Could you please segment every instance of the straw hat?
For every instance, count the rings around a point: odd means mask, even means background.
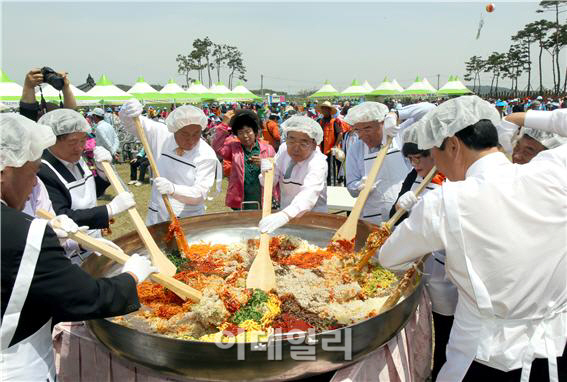
[[[326,107],[331,109],[331,113],[329,114],[333,115],[337,113],[337,108],[332,105],[329,101],[326,101],[316,107],[316,110],[320,112],[323,107]]]

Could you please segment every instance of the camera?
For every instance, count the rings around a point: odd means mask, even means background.
[[[62,76],[57,73],[52,69],[48,67],[43,67],[41,70],[43,77],[43,82],[48,84],[52,86],[56,89],[60,91],[63,89],[64,85],[64,80]]]

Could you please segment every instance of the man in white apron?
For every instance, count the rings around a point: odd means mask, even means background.
[[[123,212],[136,204],[131,193],[125,192],[119,194],[107,205],[97,206],[97,197],[101,196],[109,184],[104,177],[104,173],[101,169],[97,169],[97,175],[93,174],[82,157],[84,147],[90,127],[82,115],[74,110],[66,109],[57,109],[42,116],[38,122],[51,127],[57,139],[56,143],[44,151],[42,158],[42,164],[38,175],[45,185],[52,203],[54,211],[58,215],[64,214],[68,216],[80,226],[87,226],[91,228],[90,234],[95,237],[100,237],[100,228],[108,228],[110,218]],[[112,157],[108,151],[100,146],[94,149],[96,163],[106,160],[111,161]]]
[[[559,381],[557,364],[567,341],[567,281],[565,274],[567,263],[567,145],[541,152],[529,164],[513,165],[498,149],[498,134],[495,127],[500,121],[499,113],[490,104],[476,96],[466,96],[447,101],[416,124],[419,149],[431,149],[437,168],[450,179],[440,189],[431,191],[424,195],[413,208],[410,217],[400,224],[380,250],[378,261],[386,267],[394,267],[415,260],[429,252],[446,249],[446,273],[458,289],[458,299],[453,326],[447,348],[447,361],[438,375],[438,381],[485,380],[500,380],[521,375],[521,382],[528,382],[531,370],[535,380]],[[567,112],[558,118],[567,136]],[[545,364],[540,368],[536,358],[548,359],[549,378]]]
[[[120,118],[125,127],[133,134],[137,136],[133,118],[140,117],[143,128],[160,174],[153,182],[151,199],[145,224],[151,225],[171,220],[161,195],[168,195],[175,213],[179,218],[201,215],[205,212],[204,202],[217,177],[217,191],[222,180],[221,166],[214,151],[201,137],[202,130],[207,127],[207,118],[201,109],[190,105],[185,105],[177,108],[169,114],[165,124],[140,116],[143,109],[141,104],[135,99],[124,104],[119,113]]]
[[[40,159],[43,150],[53,144],[56,139],[50,127],[38,124],[18,114],[0,114],[0,145],[1,221],[1,277],[0,374],[1,381],[55,381],[55,369],[51,333],[52,322],[81,320],[108,317],[130,313],[140,307],[137,294],[136,283],[144,280],[152,272],[158,271],[147,259],[135,254],[126,262],[120,275],[110,278],[94,279],[67,259],[52,228],[48,227],[48,221],[33,218],[21,212],[36,181],[36,174],[41,164]],[[70,220],[57,217],[66,232],[76,232],[79,227]]]
[[[326,181],[328,168],[326,156],[322,154],[318,147],[323,139],[323,132],[319,124],[310,118],[303,116],[293,116],[282,124],[285,142],[281,145],[275,158],[274,187],[279,184],[281,196],[281,211],[269,215],[261,220],[259,224],[260,231],[270,233],[284,225],[290,220],[309,211],[327,213],[326,190]],[[261,159],[261,169],[263,173],[272,167],[269,159]],[[263,178],[261,173],[260,180],[263,185]]]
[[[365,102],[349,109],[345,120],[353,129],[358,138],[351,146],[346,157],[346,185],[349,192],[353,197],[357,197],[364,187],[367,175],[370,170],[377,155],[382,146],[386,141],[386,134],[384,134],[384,121],[388,112],[387,106],[377,102]],[[389,148],[372,190],[363,209],[361,219],[375,224],[379,224],[388,220],[388,214],[398,195],[403,179],[410,169],[402,156],[400,139],[396,136]],[[391,132],[397,134],[397,128]]]

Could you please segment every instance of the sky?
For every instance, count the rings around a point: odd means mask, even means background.
[[[213,42],[234,45],[242,51],[247,72],[245,86],[251,89],[260,89],[260,75],[264,75],[264,87],[292,93],[301,90],[319,88],[327,79],[339,90],[343,90],[355,79],[362,82],[367,79],[374,88],[387,76],[406,87],[418,76],[426,77],[434,86],[443,85],[451,74],[463,78],[466,61],[473,55],[488,56],[492,51],[506,52],[511,44],[511,37],[527,23],[543,18],[552,19],[551,13],[537,14],[538,1],[494,2],[495,10],[491,14],[485,11],[486,2],[377,1],[371,2],[236,2],[49,2],[1,1],[1,68],[15,81],[22,84],[26,73],[33,67],[49,66],[55,69],[68,71],[74,84],[84,83],[89,72],[96,80],[105,73],[114,84],[132,85],[141,74],[151,84],[165,84],[170,78],[184,86],[184,77],[177,73],[176,55],[190,53],[194,39],[208,36]],[[544,52],[544,85],[552,86],[550,56]],[[475,39],[481,14],[485,21],[479,40]],[[567,60],[567,48],[561,54],[562,68]],[[489,85],[490,77],[487,73],[482,79],[483,84]],[[532,81],[537,81],[537,64],[532,73]],[[221,81],[229,82],[226,70],[221,76]],[[525,75],[519,84],[522,88],[527,82]],[[510,80],[503,80],[502,86],[510,86]],[[533,62],[537,62],[537,50],[533,55]]]

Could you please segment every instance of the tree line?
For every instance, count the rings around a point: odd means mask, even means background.
[[[187,87],[194,81],[198,79],[201,83],[205,83],[205,73],[208,79],[208,87],[211,87],[215,71],[216,73],[217,82],[221,82],[221,72],[228,75],[228,79],[227,83],[229,88],[233,88],[233,82],[235,78],[239,80],[246,81],[246,69],[241,51],[237,47],[224,44],[216,44],[207,36],[202,39],[198,38],[193,41],[191,50],[188,55],[178,54],[176,60],[178,67],[178,73],[184,75]],[[191,77],[196,74],[195,78]]]
[[[536,90],[540,95],[545,92],[542,77],[542,64],[544,52],[548,53],[548,59],[551,59],[553,78],[553,88],[549,90],[555,95],[567,92],[567,64],[565,65],[563,78],[559,59],[561,50],[567,45],[567,23],[560,23],[560,16],[567,11],[567,2],[555,0],[540,1],[538,13],[548,12],[554,14],[554,21],[542,19],[527,24],[512,36],[512,43],[507,52],[492,52],[488,57],[472,56],[465,64],[466,73],[464,77],[465,81],[473,81],[473,93],[480,89],[480,73],[488,73],[492,74],[489,96],[497,95],[499,80],[507,79],[511,81],[511,89],[514,95],[518,95],[518,80],[522,75],[527,74],[527,95]],[[538,85],[532,86],[532,62],[531,57],[532,49],[537,49],[539,52],[537,65],[538,71]]]

